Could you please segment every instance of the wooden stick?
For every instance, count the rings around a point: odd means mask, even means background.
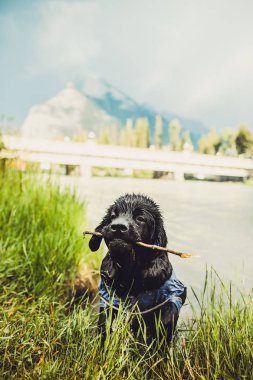
[[[196,257],[197,256],[193,255],[187,253],[174,251],[175,250],[168,249],[168,248],[155,245],[152,245],[141,242],[136,242],[135,244],[143,247],[155,250],[157,250],[171,253],[178,256],[182,258]],[[83,236],[84,238],[86,234],[93,235],[103,238],[103,236],[101,233],[93,231],[85,231],[83,232]]]

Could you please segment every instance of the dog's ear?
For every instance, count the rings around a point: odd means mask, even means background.
[[[154,236],[154,240],[153,244],[163,247],[166,247],[167,245],[167,236],[164,228],[163,221],[162,219],[158,221],[157,220],[156,224]]]
[[[97,251],[99,249],[102,239],[102,237],[94,236],[92,236],[89,242],[89,246],[92,252],[93,251]]]
[[[93,235],[90,240],[89,243],[89,248],[93,251],[97,251],[99,248],[102,241],[103,237],[101,237]],[[106,214],[99,225],[95,228],[95,231],[101,233],[103,228],[110,223],[110,216],[109,218],[110,213],[110,209],[108,209]]]

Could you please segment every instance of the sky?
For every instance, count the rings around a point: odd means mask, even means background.
[[[91,0],[0,0],[0,115],[14,117],[18,124],[22,122],[32,105],[43,102],[61,90],[67,81],[74,81],[88,74],[94,74],[115,86],[141,103],[147,103],[157,109],[202,121],[207,127],[237,127],[240,122],[245,122],[253,131],[253,0]]]

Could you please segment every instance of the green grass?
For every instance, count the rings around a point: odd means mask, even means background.
[[[130,173],[125,173],[124,169],[116,168],[96,167],[92,167],[92,171],[91,169],[92,176],[109,177],[116,177],[131,178],[148,179],[152,179],[153,177],[153,172],[149,170],[134,170]]]
[[[253,186],[253,178],[250,178],[246,180],[243,182],[247,185]]]
[[[27,294],[32,293],[34,297],[48,294],[52,297],[61,294],[63,283],[76,275],[75,271],[84,253],[84,245],[81,234],[85,224],[85,205],[78,201],[75,195],[67,191],[61,192],[59,186],[54,186],[47,180],[43,180],[41,176],[7,170],[0,178],[0,279],[2,287]]]
[[[78,200],[75,194],[64,191],[35,175],[23,174],[7,170],[0,178],[0,322],[0,378],[37,379],[214,379],[252,379],[253,344],[253,304],[252,297],[241,294],[223,283],[214,271],[207,274],[202,293],[193,295],[188,307],[191,317],[181,319],[176,338],[170,348],[164,348],[161,341],[156,350],[137,343],[129,330],[129,325],[123,312],[119,315],[112,334],[108,336],[104,351],[101,350],[100,339],[96,329],[97,313],[90,301],[83,301],[83,305],[77,305],[70,311],[67,304],[66,289],[70,287],[77,273],[80,262],[83,258],[91,266],[98,267],[100,255],[89,253],[82,239],[82,232],[85,227],[85,205]],[[145,340],[145,330],[143,326],[143,334]]]

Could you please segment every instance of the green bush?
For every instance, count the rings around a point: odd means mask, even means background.
[[[0,130],[0,151],[5,148],[2,138],[2,134]]]
[[[75,276],[78,265],[85,252],[82,234],[85,223],[85,209],[84,204],[77,200],[77,196],[67,190],[61,191],[59,185],[52,185],[49,180],[44,180],[38,175],[7,170],[4,175],[0,175],[0,287],[4,286],[37,296],[45,293],[58,295],[62,288],[63,282]]]

